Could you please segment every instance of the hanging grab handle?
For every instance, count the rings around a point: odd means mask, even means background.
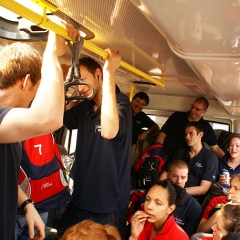
[[[72,63],[68,71],[65,82],[64,83],[64,88],[66,93],[65,95],[65,99],[67,103],[71,101],[72,102],[85,99],[88,99],[92,97],[94,93],[94,89],[93,88],[89,83],[82,81],[81,80],[80,70],[79,65],[79,56],[82,48],[83,46],[84,40],[81,36],[80,39],[76,36],[76,42],[72,43],[68,40],[67,39],[68,45],[72,53]],[[83,96],[79,91],[77,87],[79,85],[85,85],[89,87],[92,93],[88,96]],[[70,88],[75,90],[77,94],[76,96],[68,96],[68,92]]]

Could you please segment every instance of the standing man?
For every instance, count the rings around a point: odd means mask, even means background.
[[[134,96],[131,103],[132,113],[132,145],[136,143],[138,141],[143,141],[146,139],[147,135],[155,132],[159,130],[159,126],[150,118],[143,112],[142,111],[143,108],[149,104],[149,98],[147,94],[143,92],[139,92],[134,95]],[[147,130],[143,130],[142,128],[147,128]]]
[[[223,150],[218,146],[217,139],[211,126],[208,121],[204,120],[203,116],[207,111],[209,104],[208,100],[202,97],[198,97],[190,106],[190,111],[186,113],[184,112],[176,112],[171,115],[166,122],[162,127],[155,141],[164,145],[165,155],[171,155],[175,151],[180,148],[186,147],[187,144],[184,138],[184,134],[186,123],[194,121],[201,123],[204,129],[203,132],[203,136],[202,141],[207,143],[210,147],[211,151],[216,154],[220,160],[224,154]]]
[[[120,64],[121,57],[119,51],[115,52],[107,48],[108,56],[102,69],[98,62],[88,57],[79,59],[81,79],[86,82],[92,85],[94,92],[92,99],[83,101],[65,112],[64,119],[65,126],[69,129],[78,129],[77,144],[75,155],[75,161],[72,170],[72,174],[74,181],[74,188],[72,196],[72,200],[67,206],[63,214],[58,227],[58,236],[61,236],[67,228],[85,219],[89,219],[102,224],[111,224],[117,227],[121,234],[122,239],[125,239],[127,208],[130,198],[130,162],[131,140],[131,108],[129,100],[127,96],[116,90],[115,77],[115,73]],[[89,96],[92,92],[87,85],[79,87],[80,92],[85,96]]]
[[[38,52],[27,44],[17,42],[2,48],[0,52],[0,156],[1,161],[0,176],[1,185],[0,190],[0,233],[1,239],[14,240],[16,213],[17,215],[17,206],[25,212],[25,216],[29,231],[29,238],[33,239],[44,239],[44,225],[40,217],[34,207],[31,200],[26,196],[18,185],[18,180],[22,149],[20,142],[27,139],[54,131],[62,126],[62,116],[64,108],[64,93],[62,72],[58,57],[65,53],[66,48],[65,39],[49,32],[48,42],[42,58]],[[65,28],[68,32],[69,36],[73,39],[79,34],[70,24],[66,24]],[[30,108],[28,106],[34,97],[34,99]],[[34,226],[37,231],[34,235]]]
[[[185,133],[185,138],[187,142],[188,147],[183,148],[179,149],[174,153],[172,158],[164,164],[163,169],[165,170],[160,174],[160,179],[165,179],[168,171],[168,167],[172,160],[180,159],[187,163],[189,169],[189,173],[188,180],[185,186],[187,192],[192,196],[196,197],[200,204],[205,195],[208,191],[212,183],[216,180],[216,176],[218,169],[218,160],[215,154],[206,148],[202,143],[203,129],[202,125],[198,122],[190,122],[186,124]]]

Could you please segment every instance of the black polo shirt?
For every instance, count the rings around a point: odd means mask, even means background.
[[[192,159],[190,159],[190,149],[189,147],[180,149],[178,150],[174,153],[172,158],[164,165],[164,169],[167,173],[168,167],[171,161],[178,159],[182,160],[188,164],[189,169],[188,180],[185,185],[185,187],[199,186],[201,181],[201,180],[205,180],[210,181],[212,182],[216,180],[216,176],[218,169],[218,160],[217,156],[205,147],[203,145],[203,147],[199,154]]]
[[[20,143],[11,143],[9,144],[0,144],[0,157],[1,161],[0,174],[0,180],[1,184],[0,191],[0,233],[1,239],[11,240],[15,240],[15,224],[17,211],[18,195],[18,180],[20,164],[21,159],[22,155],[22,149]],[[0,108],[0,125],[2,120],[7,113],[11,108]]]
[[[143,131],[142,128],[148,128],[154,125],[155,123],[154,121],[143,112],[141,110],[136,116],[132,115],[132,145],[136,143],[139,135]]]
[[[72,169],[72,173],[74,180],[74,190],[72,196],[72,201],[75,206],[83,210],[98,213],[104,213],[115,212],[127,207],[130,199],[130,164],[132,121],[132,115],[130,103],[128,98],[125,94],[117,93],[117,101],[120,123],[119,131],[116,137],[112,139],[104,139],[101,135],[101,125],[100,120],[101,106],[95,111],[93,110],[94,100],[85,100],[81,102],[76,106],[65,112],[64,117],[64,124],[69,129],[78,129],[77,142],[75,154],[75,161]]]
[[[198,226],[202,216],[202,208],[200,204],[196,201],[196,199],[191,196],[186,192],[182,200],[181,201],[180,206],[179,204],[174,212],[174,216],[175,220],[182,228],[188,235],[189,237],[193,234],[196,233],[196,230]]]
[[[186,141],[185,138],[185,129],[186,123],[190,122],[186,116],[190,113],[188,112],[174,112],[168,119],[164,125],[162,126],[161,131],[162,132],[166,134],[166,137],[163,144],[164,145],[164,149],[170,152],[174,152],[178,149],[183,148],[188,146]],[[213,146],[218,144],[217,139],[213,130],[209,122],[201,118],[199,122],[200,122],[204,129],[204,134],[202,138],[202,142],[206,142],[209,146]]]

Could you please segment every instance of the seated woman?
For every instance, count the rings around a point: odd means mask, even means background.
[[[213,198],[204,210],[202,217],[202,218],[197,229],[197,232],[203,232],[207,233],[211,232],[211,227],[216,221],[217,215],[219,210],[222,205],[220,204],[225,204],[230,200],[238,202],[240,202],[240,174],[236,174],[231,177],[230,184],[229,193],[228,191],[228,196],[220,196]]]
[[[63,235],[60,240],[121,240],[121,238],[118,231],[114,226],[108,225],[103,225],[89,220],[85,220],[83,221],[78,223],[68,228]]]
[[[236,232],[240,232],[240,217],[239,219],[240,213],[240,204],[236,203],[234,204],[227,204],[222,207],[217,217],[216,222],[212,227],[213,233],[213,240],[220,240],[225,236],[228,234]]]
[[[148,239],[155,240],[167,239],[176,240],[185,240],[189,239],[187,234],[183,231],[181,227],[175,222],[173,214],[172,214],[179,202],[181,201],[184,191],[182,188],[174,184],[172,184],[170,180],[164,179],[166,180],[159,181],[154,185],[150,188],[146,196],[144,207],[144,211],[137,211],[132,218],[131,235],[128,240],[150,240]]]
[[[233,174],[240,173],[240,135],[234,134],[233,134],[230,139],[229,142],[229,151],[220,159],[219,164],[219,183],[222,185],[226,184],[226,179],[224,175],[222,175],[223,171],[223,169],[226,169],[229,173],[231,177]]]
[[[212,237],[207,236],[205,238],[204,233],[198,233],[197,233],[192,236],[191,235],[191,240],[222,240],[227,238],[228,240],[227,236],[233,233],[235,233],[240,232],[240,217],[239,219],[240,213],[240,204],[236,203],[226,203],[221,209],[218,213],[216,218],[216,222],[214,223],[212,227],[213,233]],[[204,236],[202,237],[201,238],[201,234]]]

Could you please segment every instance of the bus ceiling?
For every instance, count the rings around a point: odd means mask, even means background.
[[[130,87],[134,86],[136,91],[143,91],[159,97],[180,95],[186,98],[193,98],[197,96],[204,96],[210,100],[216,101],[226,110],[228,114],[234,117],[240,116],[240,69],[239,65],[240,43],[240,14],[239,1],[233,0],[226,1],[218,0],[196,0],[192,1],[186,0],[96,0],[73,0],[69,1],[57,0],[41,1],[33,0],[32,2],[42,2],[46,4],[51,12],[60,12],[72,19],[93,33],[95,37],[86,41],[97,50],[96,46],[101,50],[110,47],[121,52],[122,58],[133,67],[141,70],[142,75],[121,69],[117,77],[120,88],[125,92],[129,92]],[[100,60],[99,55],[93,55],[90,49],[84,47],[84,54],[91,55]],[[0,0],[0,5],[8,4],[14,0]],[[146,80],[160,85],[145,84]],[[18,0],[22,3],[31,0]],[[161,106],[165,103],[161,101]],[[160,106],[152,106],[157,108]]]

